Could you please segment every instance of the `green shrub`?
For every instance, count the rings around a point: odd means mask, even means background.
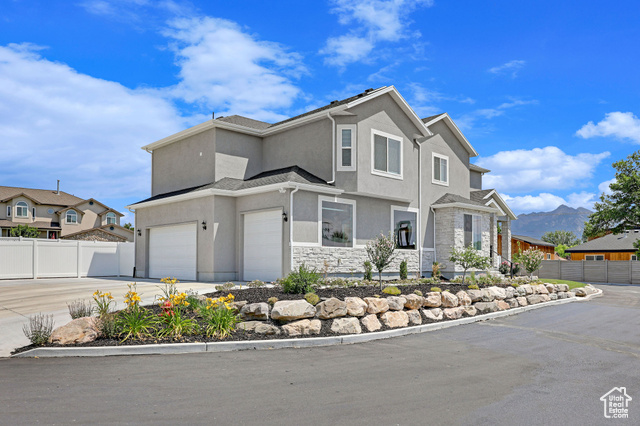
[[[237,314],[233,310],[228,309],[223,305],[222,306],[214,307],[207,309],[202,309],[201,311],[204,321],[206,324],[204,331],[208,337],[215,337],[219,339],[223,339],[230,335],[239,321]]]
[[[420,283],[425,284],[439,284],[440,282],[440,278],[436,276],[433,277],[425,278],[424,278],[420,280]]]
[[[372,281],[372,273],[373,267],[370,261],[365,261],[364,264],[364,272],[363,279],[367,281]]]
[[[235,284],[231,282],[227,282],[224,284],[220,285],[216,285],[215,287],[217,291],[226,291],[224,292],[231,290],[235,285]]]
[[[254,280],[248,283],[247,282],[247,286],[251,288],[259,288],[265,286],[265,283],[262,281],[258,280]]]
[[[106,314],[99,318],[99,326],[102,337],[106,339],[115,339],[117,336],[117,328],[115,318],[115,314]]]
[[[390,295],[395,295],[393,296],[400,295],[402,291],[395,286],[387,286],[381,291],[384,293]]]
[[[45,315],[41,313],[36,315],[30,316],[29,323],[23,326],[23,334],[35,345],[44,345],[48,340],[52,333],[54,324],[53,315]]]
[[[299,266],[298,270],[289,274],[282,283],[283,291],[284,293],[293,294],[302,294],[310,292],[315,292],[314,286],[320,281],[321,275],[314,270],[307,268],[304,263]]]
[[[423,293],[419,290],[415,290],[413,293],[419,296],[423,296]]]
[[[85,300],[78,300],[67,304],[70,316],[74,319],[91,316],[92,310],[93,309],[90,302],[85,302]]]
[[[156,331],[159,322],[157,317],[153,313],[142,307],[137,306],[130,309],[126,309],[118,313],[115,321],[118,334],[125,342],[129,337],[140,338],[150,336]]]
[[[443,291],[438,287],[433,287],[429,290],[432,292],[439,292],[439,293]]]
[[[515,288],[519,287],[519,284],[515,282],[510,284],[512,285],[511,286]]]
[[[185,317],[181,311],[176,309],[169,315],[164,315],[162,320],[165,328],[159,331],[158,336],[169,336],[178,338],[184,335],[189,335],[196,334],[199,330],[198,324],[195,320]]]
[[[278,300],[279,299],[275,297],[272,297],[268,298],[267,302],[271,305],[273,306]]]
[[[472,284],[467,287],[470,289],[478,290],[479,288],[480,287],[476,284]]]
[[[404,260],[400,263],[399,271],[400,279],[402,280],[406,280],[408,276],[408,269],[407,262],[408,261]]]
[[[320,299],[320,298],[317,294],[313,293],[306,293],[304,297],[306,301],[310,304],[315,306],[316,305],[319,303]]]

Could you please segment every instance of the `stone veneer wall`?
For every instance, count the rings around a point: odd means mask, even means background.
[[[306,247],[294,246],[293,251],[293,265],[292,269],[296,269],[303,263],[307,266],[315,269],[319,271],[323,271],[325,267],[325,260],[329,264],[328,274],[350,274],[354,273],[361,274],[364,270],[363,264],[368,258],[365,248]],[[419,251],[415,250],[396,250],[397,256],[385,271],[396,275],[399,273],[399,266],[402,260],[406,260],[409,274],[414,274],[418,272],[419,266]],[[374,276],[376,273],[374,266]]]

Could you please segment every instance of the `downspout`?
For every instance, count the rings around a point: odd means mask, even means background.
[[[290,255],[290,270],[293,271],[293,194],[299,190],[299,188],[297,185],[294,190],[290,192],[289,213],[289,235]]]
[[[418,147],[418,206],[418,221],[419,237],[422,235],[422,192],[421,187],[422,177],[421,168],[422,170],[421,145],[416,140]],[[422,269],[423,255],[423,249],[424,243],[422,240],[422,238],[418,238],[419,244],[419,277],[422,278],[423,268]]]
[[[137,225],[137,215],[135,215],[135,209],[127,208],[129,212],[134,213],[134,265],[132,273],[132,278],[135,279],[136,277],[136,271],[137,251],[137,234],[138,230]]]
[[[434,262],[437,261],[436,242],[436,223],[435,216],[436,214],[434,209],[432,208],[434,207],[430,207],[431,210],[433,214],[433,232],[434,252]]]
[[[335,121],[329,112],[328,114],[327,112],[327,118],[331,119],[332,125],[332,180],[326,183],[331,184],[335,183],[336,175],[336,162],[335,158],[336,152],[336,125]]]

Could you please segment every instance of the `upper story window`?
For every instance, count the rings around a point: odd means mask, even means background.
[[[417,245],[418,228],[417,225],[417,209],[402,207],[392,206],[391,209],[392,230],[398,249],[409,250],[416,249]]]
[[[18,217],[28,217],[28,207],[26,203],[21,201],[16,204],[16,209],[15,216]]]
[[[337,171],[356,171],[356,125],[337,125],[338,143],[337,142],[338,155],[338,160]]]
[[[68,210],[66,214],[66,223],[69,224],[77,224],[77,213],[73,210]]]
[[[11,206],[7,206],[7,217],[11,217],[12,211],[12,210]]]
[[[32,216],[34,220],[36,217],[36,209],[34,206],[32,209]]]
[[[319,227],[321,244],[325,247],[353,247],[354,243],[355,215],[355,201],[351,200],[336,199],[325,197],[319,197],[319,204],[320,212],[319,216],[321,220]]]
[[[402,154],[402,144],[403,138],[374,130],[372,133],[372,174],[381,175],[398,179],[402,179],[402,165],[403,161]]]
[[[112,212],[108,212],[106,216],[106,223],[109,224],[116,224],[116,217],[115,213]]]
[[[464,246],[467,247],[470,245],[477,250],[482,250],[482,217],[477,215],[464,214]]]
[[[433,172],[432,183],[449,186],[449,157],[440,154],[432,153],[433,163]]]

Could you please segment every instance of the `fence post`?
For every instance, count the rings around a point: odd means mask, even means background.
[[[630,260],[629,261],[629,284],[631,284],[633,283],[632,274],[633,273],[632,262],[634,261]]]
[[[82,260],[81,255],[81,251],[80,240],[76,241],[77,249],[77,278],[81,278],[81,262]]]
[[[605,282],[609,283],[608,276],[608,263],[609,261],[605,259]]]

